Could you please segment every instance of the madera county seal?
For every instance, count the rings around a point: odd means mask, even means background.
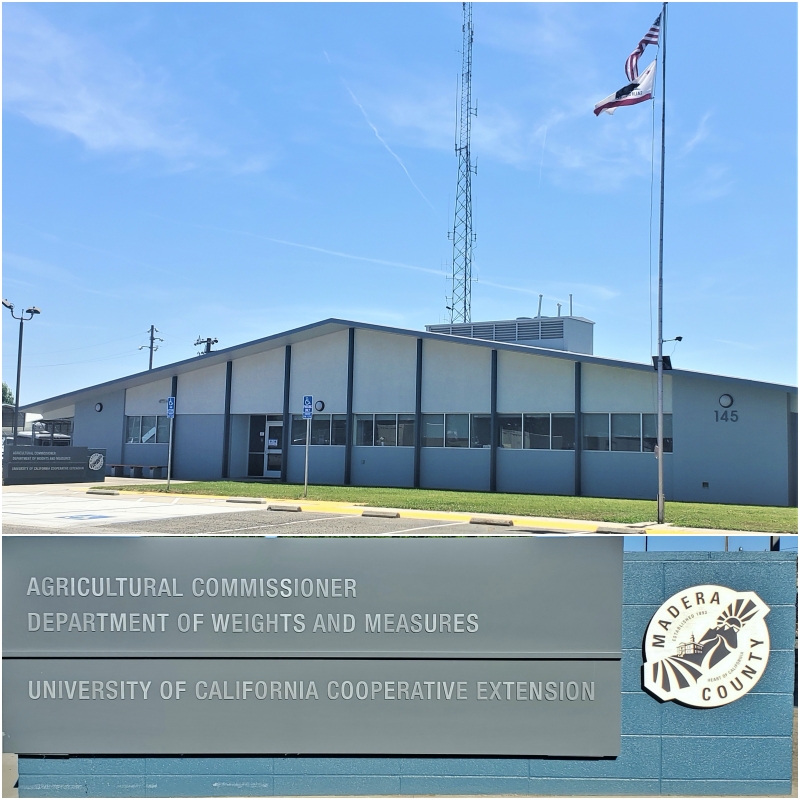
[[[656,611],[647,628],[645,644],[644,687],[661,700],[673,700],[695,707],[716,707],[733,702],[751,690],[762,676],[768,662],[770,646],[769,634],[765,618],[771,609],[753,592],[739,592],[723,586],[703,585],[688,588],[672,596]]]

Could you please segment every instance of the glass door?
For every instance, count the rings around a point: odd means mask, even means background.
[[[265,461],[266,415],[251,415],[250,420],[248,466],[248,477],[263,477],[264,473]]]
[[[282,418],[278,421],[273,421],[269,418],[276,415],[269,415],[267,423],[267,439],[266,462],[264,474],[265,477],[280,478],[281,474],[283,454],[283,425]]]

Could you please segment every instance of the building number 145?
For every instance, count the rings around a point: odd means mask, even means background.
[[[725,410],[721,412],[715,410],[715,419],[717,422],[721,421],[725,421],[738,422],[738,414],[737,410]]]

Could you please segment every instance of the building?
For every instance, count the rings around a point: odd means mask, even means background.
[[[24,406],[48,419],[72,419],[72,444],[106,448],[108,464],[166,466],[169,446],[173,448],[173,477],[182,479],[259,478],[302,483],[306,424],[301,415],[304,395],[314,396],[309,475],[312,483],[414,487],[653,499],[657,494],[656,433],[656,374],[652,366],[592,356],[592,322],[576,317],[545,317],[456,326],[429,326],[425,332],[331,319]],[[797,387],[675,369],[665,375],[665,492],[668,500],[788,506],[797,504]],[[173,439],[170,445],[166,398],[177,397]]]

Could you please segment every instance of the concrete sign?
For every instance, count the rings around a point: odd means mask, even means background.
[[[611,756],[619,754],[622,537],[503,539],[351,539],[9,537],[3,541],[4,711],[5,750],[32,753],[253,753],[257,752],[558,755]]]
[[[106,451],[102,448],[72,447],[8,446],[4,454],[3,473],[3,482],[8,485],[73,482],[105,482],[105,471]]]
[[[764,673],[769,659],[770,639],[765,617],[771,610],[758,595],[749,591],[740,592],[720,585],[702,585],[687,588],[669,598],[656,612],[647,628],[645,644],[644,687],[663,701],[675,700],[694,707],[709,708],[725,705],[741,698],[753,688]]]

